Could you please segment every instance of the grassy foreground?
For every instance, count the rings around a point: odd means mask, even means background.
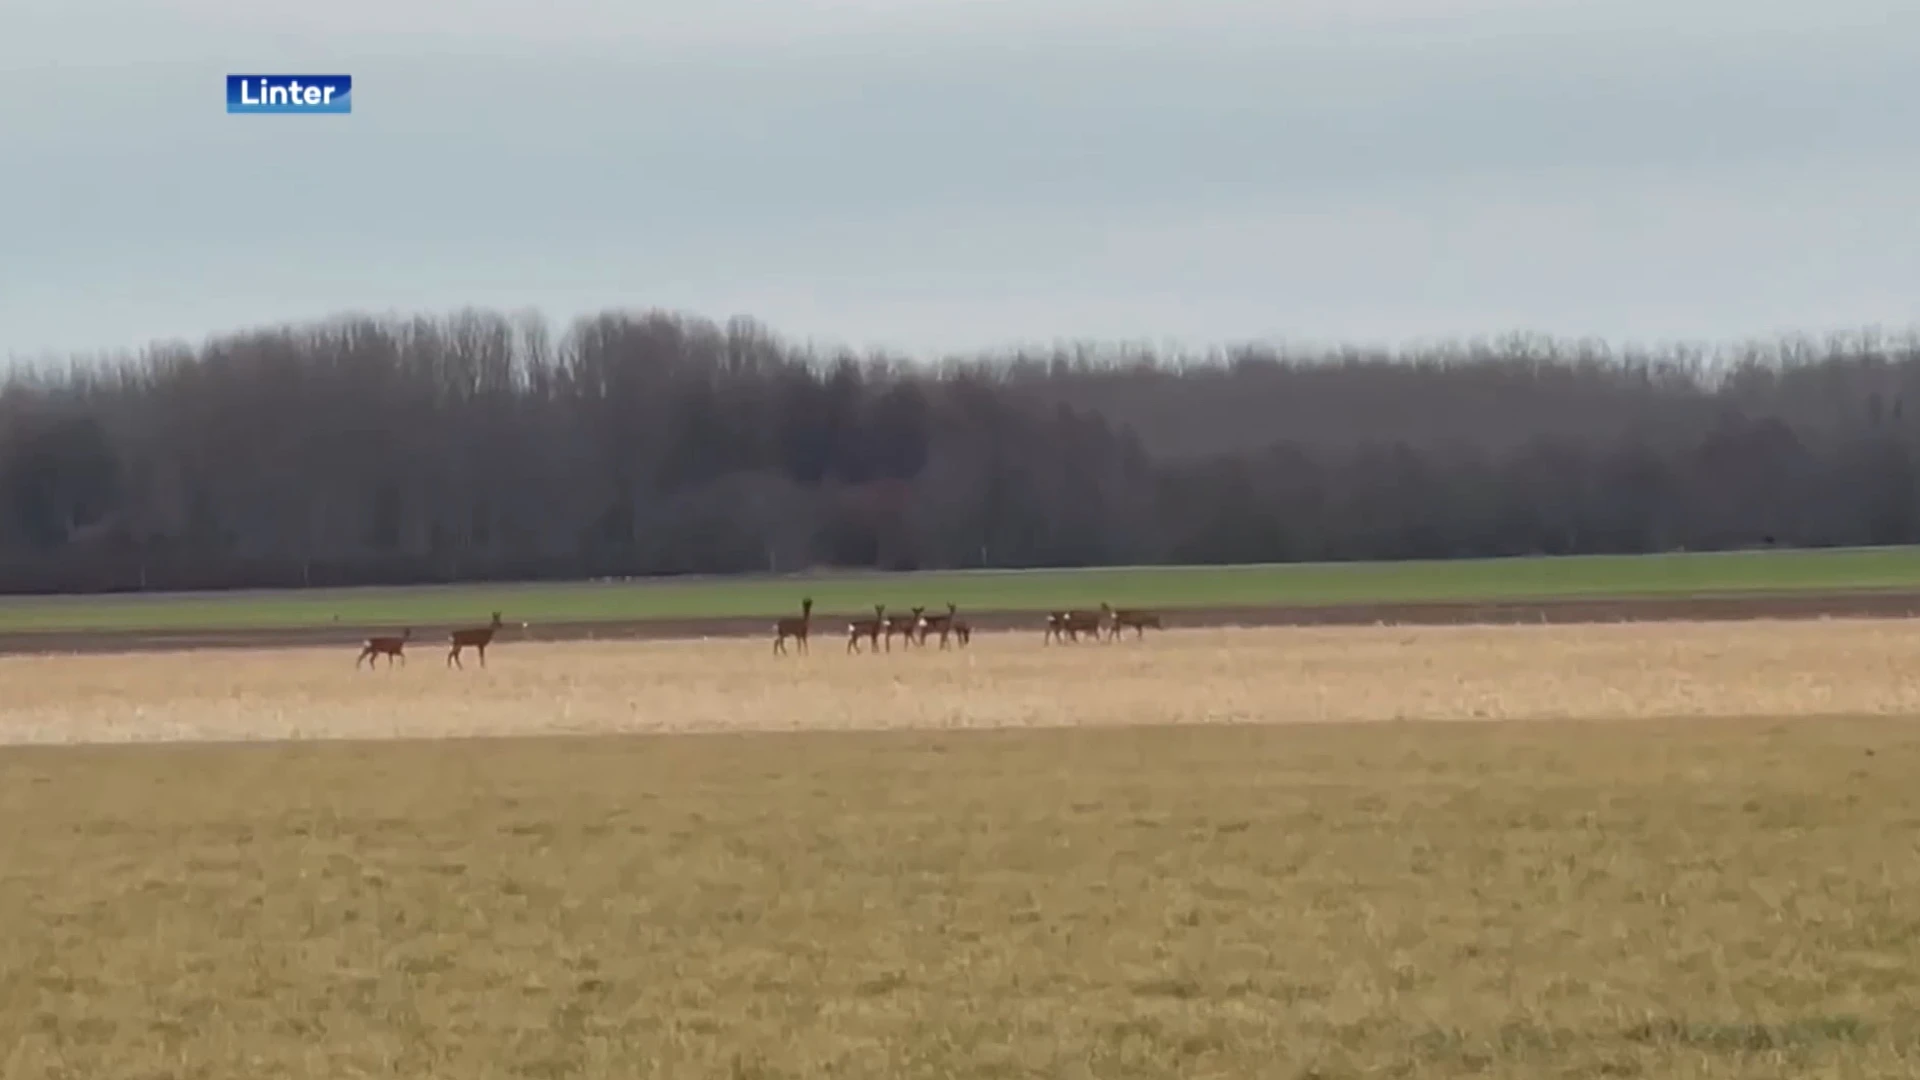
[[[1204,567],[1127,567],[1084,570],[841,575],[813,578],[754,577],[636,582],[101,596],[0,598],[0,631],[287,628],[329,625],[439,625],[480,620],[497,608],[518,621],[573,622],[778,615],[796,611],[801,595],[811,594],[822,614],[866,613],[878,602],[894,608],[955,604],[972,611],[1035,611],[1111,604],[1162,608],[1502,600],[1920,588],[1920,547],[1591,557]]]
[[[1920,1067],[1919,736],[1903,722],[1828,721],[1328,726],[7,750],[0,757],[0,1042],[8,1078],[453,1076],[794,1077],[1771,1077],[1912,1075]]]

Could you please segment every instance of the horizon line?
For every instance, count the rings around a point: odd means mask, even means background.
[[[65,365],[136,360],[156,352],[185,350],[196,353],[224,343],[354,323],[398,325],[422,321],[445,326],[466,316],[493,319],[540,330],[558,345],[587,324],[604,318],[663,319],[724,332],[733,322],[747,321],[781,347],[812,356],[857,356],[932,365],[959,360],[1007,360],[1067,354],[1216,362],[1254,351],[1285,355],[1359,353],[1398,357],[1509,343],[1580,347],[1618,354],[1700,352],[1706,360],[1734,350],[1807,342],[1875,342],[1920,349],[1920,321],[1785,327],[1716,336],[1619,337],[1590,333],[1563,333],[1519,326],[1468,334],[1401,335],[1396,339],[1327,338],[1276,333],[1196,341],[1171,334],[1158,337],[1054,334],[1050,339],[1011,339],[1000,345],[969,348],[910,348],[880,343],[857,346],[838,336],[788,334],[758,317],[741,311],[720,318],[690,309],[643,305],[616,305],[584,310],[559,318],[532,305],[510,308],[468,304],[408,309],[340,308],[324,314],[253,323],[205,332],[195,341],[182,336],[152,338],[140,344],[84,349],[7,350],[6,365],[11,370],[51,363]]]

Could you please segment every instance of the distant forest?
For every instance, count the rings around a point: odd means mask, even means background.
[[[538,319],[470,311],[444,318],[343,318],[54,367],[14,368],[0,392],[0,592],[330,585],[803,570],[826,566],[906,569],[1393,559],[1920,542],[1920,337],[1848,336],[1639,351],[1524,336],[1419,350],[1237,348],[1199,357],[1090,347],[921,362],[803,349],[744,319],[722,325],[670,313],[612,313],[580,321],[558,338]]]

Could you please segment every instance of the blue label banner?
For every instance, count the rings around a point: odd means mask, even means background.
[[[352,78],[346,75],[229,74],[227,78],[227,113],[232,114],[347,114],[351,112]]]

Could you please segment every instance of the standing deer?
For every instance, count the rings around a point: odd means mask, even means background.
[[[961,647],[965,647],[970,643],[971,629],[970,625],[965,619],[954,618],[951,625],[952,631]]]
[[[938,631],[941,649],[949,648],[949,640],[957,614],[957,606],[949,601],[947,613],[924,616],[919,627],[919,644],[924,645],[929,634]]]
[[[1105,617],[1105,611],[1093,611],[1077,610],[1065,613],[1061,625],[1069,640],[1077,642],[1082,633],[1089,633],[1098,641]]]
[[[1066,632],[1065,627],[1067,616],[1066,612],[1057,611],[1048,613],[1045,620],[1045,633],[1043,639],[1043,644],[1048,644],[1057,639],[1064,643],[1066,639]]]
[[[471,647],[477,650],[482,668],[486,666],[485,651],[500,629],[504,628],[500,613],[495,611],[488,626],[452,630],[449,638],[451,646],[447,659],[447,665],[464,668],[459,658],[463,649]],[[525,627],[524,622],[517,625]]]
[[[891,641],[896,634],[902,635],[905,644],[914,644],[916,632],[923,622],[924,607],[913,607],[909,615],[904,616],[898,615],[887,616],[884,632],[887,651],[891,652]]]
[[[1111,620],[1109,632],[1109,640],[1117,639],[1121,634],[1122,628],[1135,628],[1137,638],[1143,638],[1145,628],[1163,629],[1160,616],[1150,611],[1131,609],[1112,609],[1103,603],[1102,608]]]
[[[400,636],[374,636],[366,639],[355,665],[357,669],[362,661],[366,661],[370,671],[379,656],[386,656],[390,668],[396,658],[405,664],[404,647],[411,637],[412,629],[407,627]]]
[[[798,617],[783,617],[776,622],[773,650],[776,654],[785,654],[785,639],[794,638],[803,653],[809,650],[810,625],[813,602],[809,596],[802,601],[802,614]]]
[[[848,625],[848,635],[847,652],[859,652],[858,643],[861,637],[867,638],[874,652],[878,652],[880,647],[879,637],[886,623],[883,604],[876,604],[874,617],[870,619],[863,618],[850,621]]]

